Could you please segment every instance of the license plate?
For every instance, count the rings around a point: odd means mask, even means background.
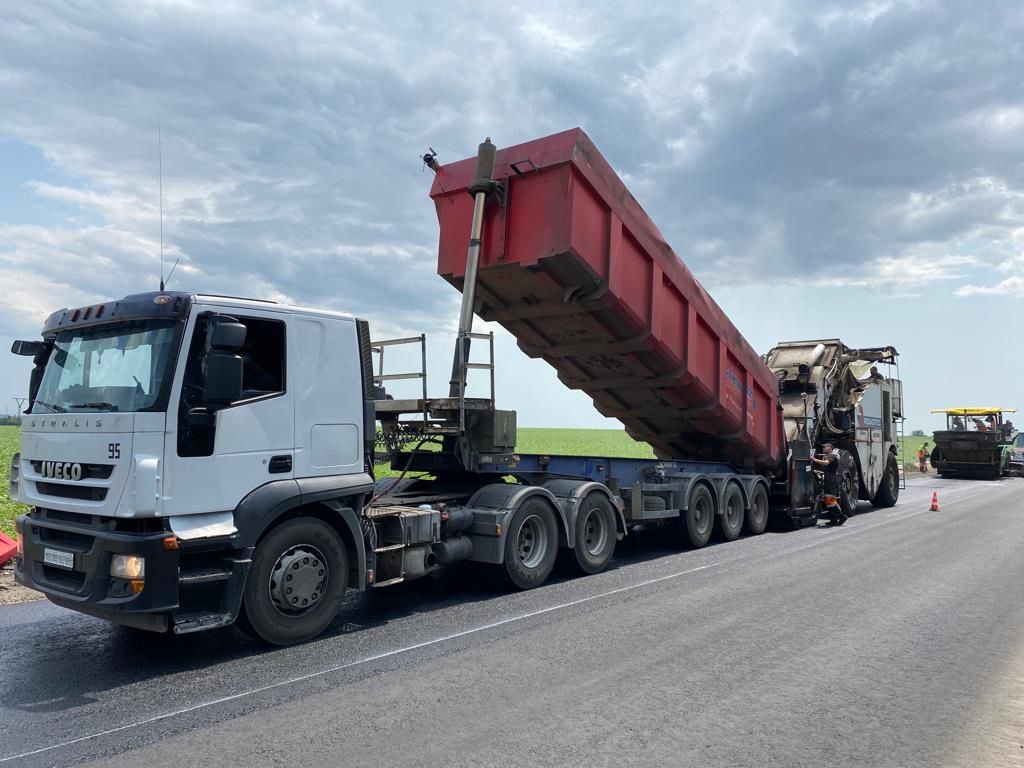
[[[71,552],[67,552],[44,547],[43,560],[45,564],[71,570],[74,568],[74,554]]]

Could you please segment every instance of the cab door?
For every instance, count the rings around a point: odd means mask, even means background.
[[[294,478],[294,397],[289,381],[287,346],[289,314],[255,309],[215,308],[192,317],[183,349],[188,356],[176,376],[174,405],[169,413],[165,449],[167,464],[164,472],[163,499],[164,515],[232,511],[247,494],[266,483]],[[212,323],[218,312],[246,325],[246,338],[238,353],[242,359],[242,390],[239,399],[216,410],[209,424],[197,424],[188,414],[203,405],[205,344]]]

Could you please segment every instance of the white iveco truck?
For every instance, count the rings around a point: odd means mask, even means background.
[[[489,564],[521,590],[544,584],[559,552],[584,575],[602,571],[633,524],[655,525],[690,547],[764,532],[771,516],[792,527],[816,523],[816,494],[810,455],[826,439],[844,450],[844,504],[894,505],[899,491],[895,430],[903,415],[899,380],[861,377],[863,365],[895,362],[893,348],[854,350],[833,339],[780,345],[762,360],[673,252],[584,134],[577,129],[499,152],[487,140],[477,158],[437,168],[433,193],[441,227],[437,270],[463,293],[459,329],[447,397],[427,397],[426,369],[411,373],[374,371],[374,354],[404,342],[426,346],[423,337],[371,342],[368,324],[349,315],[244,299],[163,291],[54,312],[37,340],[15,342],[12,352],[34,358],[20,452],[12,458],[10,495],[31,508],[19,519],[15,577],[59,605],[134,627],[185,634],[239,622],[271,644],[299,643],[323,632],[338,614],[346,590],[399,584],[461,559]],[[474,313],[504,325],[528,353],[549,362],[567,385],[588,393],[598,410],[623,422],[629,433],[653,446],[657,459],[522,454],[516,451],[516,413],[495,408],[493,360],[470,362],[469,347],[494,350],[486,335],[472,332]],[[399,477],[374,482],[374,453],[379,433]],[[382,386],[398,379],[420,379],[423,397],[392,399]],[[466,375],[475,369],[492,380],[488,398],[466,397]]]

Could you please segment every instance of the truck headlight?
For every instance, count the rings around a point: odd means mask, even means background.
[[[11,459],[9,471],[9,497],[13,500],[17,500],[17,496],[20,482],[20,452],[15,452]]]
[[[110,576],[117,578],[128,579],[142,579],[145,575],[145,558],[137,555],[124,555],[114,554],[111,560],[110,569]]]

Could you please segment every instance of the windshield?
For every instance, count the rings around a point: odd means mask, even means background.
[[[133,411],[162,410],[164,384],[171,371],[169,365],[176,336],[176,323],[172,320],[145,320],[106,326],[65,330],[56,336],[31,412],[42,413],[92,411]]]

